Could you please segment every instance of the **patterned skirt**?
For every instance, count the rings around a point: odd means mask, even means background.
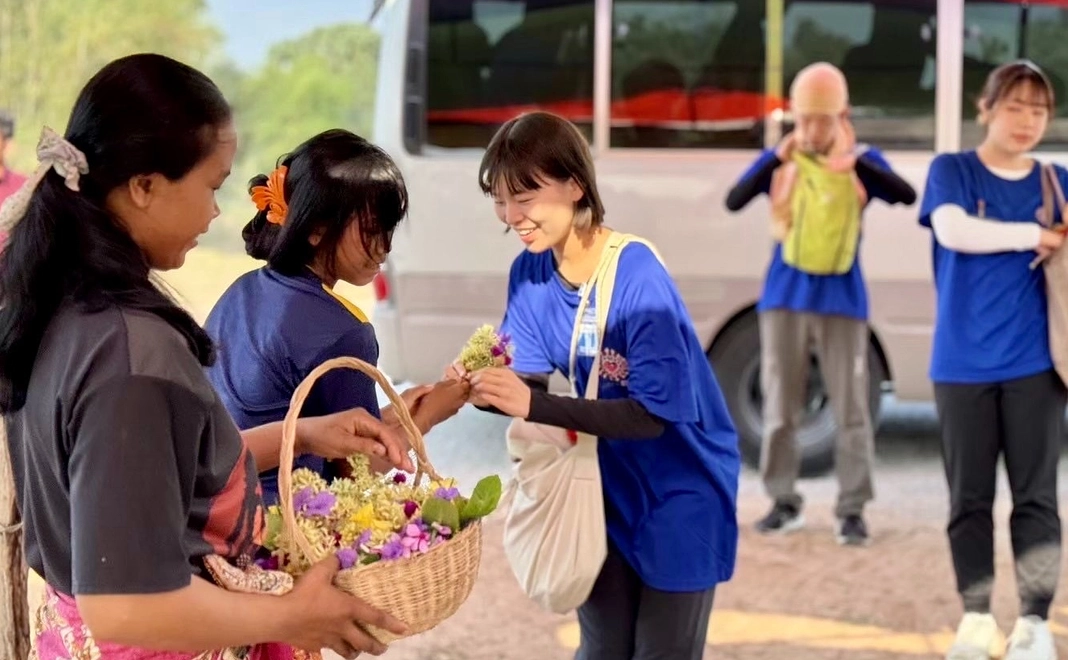
[[[44,596],[33,618],[31,653],[27,660],[322,660],[320,653],[310,653],[282,644],[265,644],[194,653],[147,650],[95,641],[81,617],[73,597],[58,592],[46,585]],[[287,576],[262,572],[249,573],[234,569],[214,556],[215,564],[209,567],[216,581],[234,590],[256,593],[281,593],[288,590]]]

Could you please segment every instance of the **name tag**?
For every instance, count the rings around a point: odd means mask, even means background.
[[[591,357],[596,356],[598,349],[596,309],[591,303],[585,310],[581,321],[576,354],[581,357]]]

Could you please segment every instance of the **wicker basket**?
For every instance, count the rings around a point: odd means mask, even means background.
[[[336,586],[403,621],[413,635],[429,630],[454,614],[469,596],[478,573],[481,558],[482,530],[481,520],[475,520],[449,540],[411,558],[377,562],[340,571],[335,580]],[[409,436],[416,466],[415,485],[424,478],[441,479],[427,457],[423,438],[398,394],[376,368],[356,358],[342,357],[326,361],[310,373],[295,391],[284,424],[278,479],[281,511],[286,534],[295,547],[288,548],[290,553],[297,553],[313,563],[325,557],[315,552],[297,525],[292,498],[292,478],[297,420],[303,404],[316,380],[329,371],[338,368],[352,368],[367,374],[380,385],[392,403]],[[390,632],[369,626],[367,632],[386,645],[400,637]]]

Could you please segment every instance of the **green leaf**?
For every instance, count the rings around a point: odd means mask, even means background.
[[[452,502],[444,499],[433,497],[424,502],[422,509],[422,518],[427,523],[437,523],[448,527],[452,530],[458,530],[460,526],[460,515],[455,504]]]
[[[276,550],[279,546],[279,538],[283,530],[283,520],[279,509],[275,506],[268,508],[266,516],[266,528],[264,542],[264,547],[270,550]]]
[[[462,524],[490,515],[496,508],[502,495],[502,484],[499,475],[491,475],[480,480],[474,489],[470,498],[461,509],[460,516]]]
[[[381,559],[379,555],[370,554],[364,556],[360,561],[360,565],[369,565],[375,563]]]

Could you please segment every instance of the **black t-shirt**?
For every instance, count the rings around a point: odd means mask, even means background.
[[[194,574],[204,575],[200,558],[214,552],[233,559],[251,555],[262,533],[263,515],[255,462],[184,338],[163,320],[150,314],[116,308],[89,315],[68,306],[55,316],[45,335],[31,376],[26,407],[6,419],[19,505],[24,522],[27,563],[55,589],[66,594],[156,593],[186,587]]]

